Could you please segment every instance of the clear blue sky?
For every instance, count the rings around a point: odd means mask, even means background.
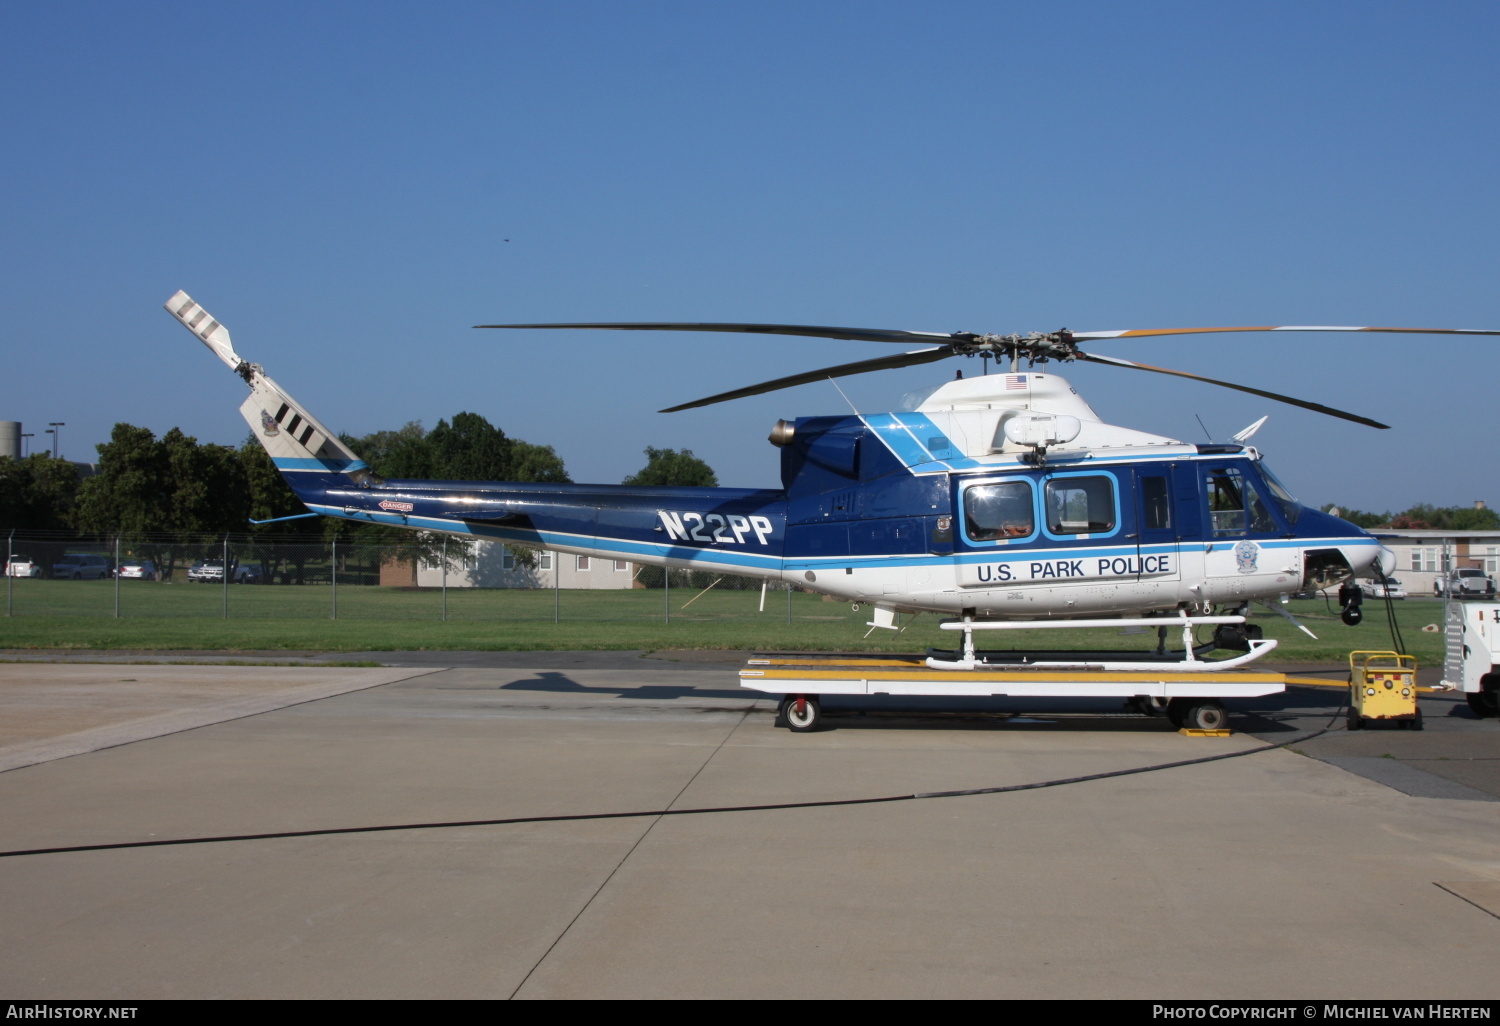
[[[357,433],[476,410],[514,436],[556,446],[576,481],[617,481],[640,466],[645,445],[693,448],[729,484],[774,485],[777,454],[763,439],[774,419],[846,409],[827,383],[669,416],[655,409],[767,378],[894,351],[880,344],[725,336],[475,332],[472,323],[565,320],[749,320],[995,332],[1271,323],[1500,327],[1499,4],[1303,3],[120,3],[12,2],[0,7],[0,225],[0,415],[36,432],[62,420],[65,456],[86,460],[117,420],[237,444],[242,385],[160,309],[173,290],[184,288],[231,329],[236,344],[334,429]],[[1383,433],[1199,384],[1094,366],[1063,370],[1107,421],[1198,440],[1197,413],[1219,439],[1270,412],[1256,442],[1302,499],[1379,509],[1500,499],[1494,445],[1500,340],[1284,334],[1098,344],[1099,351],[1256,385],[1372,415],[1395,426]],[[890,409],[904,392],[952,375],[945,364],[846,380],[860,410]]]

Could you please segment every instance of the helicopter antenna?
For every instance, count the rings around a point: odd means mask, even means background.
[[[828,379],[830,382],[844,399],[856,416],[860,416],[859,412],[852,402],[844,392],[835,379],[829,377]]]
[[[1212,435],[1209,431],[1199,415],[1195,413],[1195,417],[1203,430],[1210,443],[1212,443],[1213,439]]]

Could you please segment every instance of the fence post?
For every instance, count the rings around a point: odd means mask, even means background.
[[[670,623],[670,567],[664,564],[664,623]]]
[[[442,596],[441,603],[441,620],[446,623],[447,615],[446,584],[448,565],[448,537],[445,533],[443,540],[442,554],[441,589]]]
[[[551,553],[554,571],[554,624],[558,623],[560,619],[560,577],[561,557],[562,553],[554,551]]]
[[[15,532],[12,528],[8,537],[5,565],[7,588],[7,609],[6,613],[7,617],[13,616],[12,605],[13,573],[9,563],[14,556],[14,548],[13,541]]]
[[[120,618],[119,588],[120,576],[120,553],[119,536],[117,532],[114,542],[114,618]]]
[[[223,575],[221,609],[221,615],[223,619],[228,619],[228,589],[231,573],[228,552],[228,532],[225,533],[222,543],[222,563]]]
[[[333,537],[331,544],[330,574],[331,578],[331,596],[332,608],[331,619],[337,619],[337,538]]]
[[[792,624],[792,585],[788,580],[785,584],[787,597],[786,608],[786,616],[788,625]]]

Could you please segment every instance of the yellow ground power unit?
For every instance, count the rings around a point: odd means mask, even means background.
[[[1422,714],[1417,704],[1416,659],[1412,656],[1386,651],[1352,651],[1349,656],[1350,674],[1349,682],[1350,690],[1348,729],[1356,731],[1375,721],[1394,721],[1403,729],[1422,730]]]

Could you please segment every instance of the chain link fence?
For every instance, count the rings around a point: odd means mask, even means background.
[[[418,535],[409,543],[363,544],[301,536],[156,534],[106,535],[0,530],[8,545],[3,600],[6,617],[170,617],[561,621],[574,619],[671,622],[678,619],[839,620],[820,598],[780,582],[700,571],[674,570],[623,562]]]

